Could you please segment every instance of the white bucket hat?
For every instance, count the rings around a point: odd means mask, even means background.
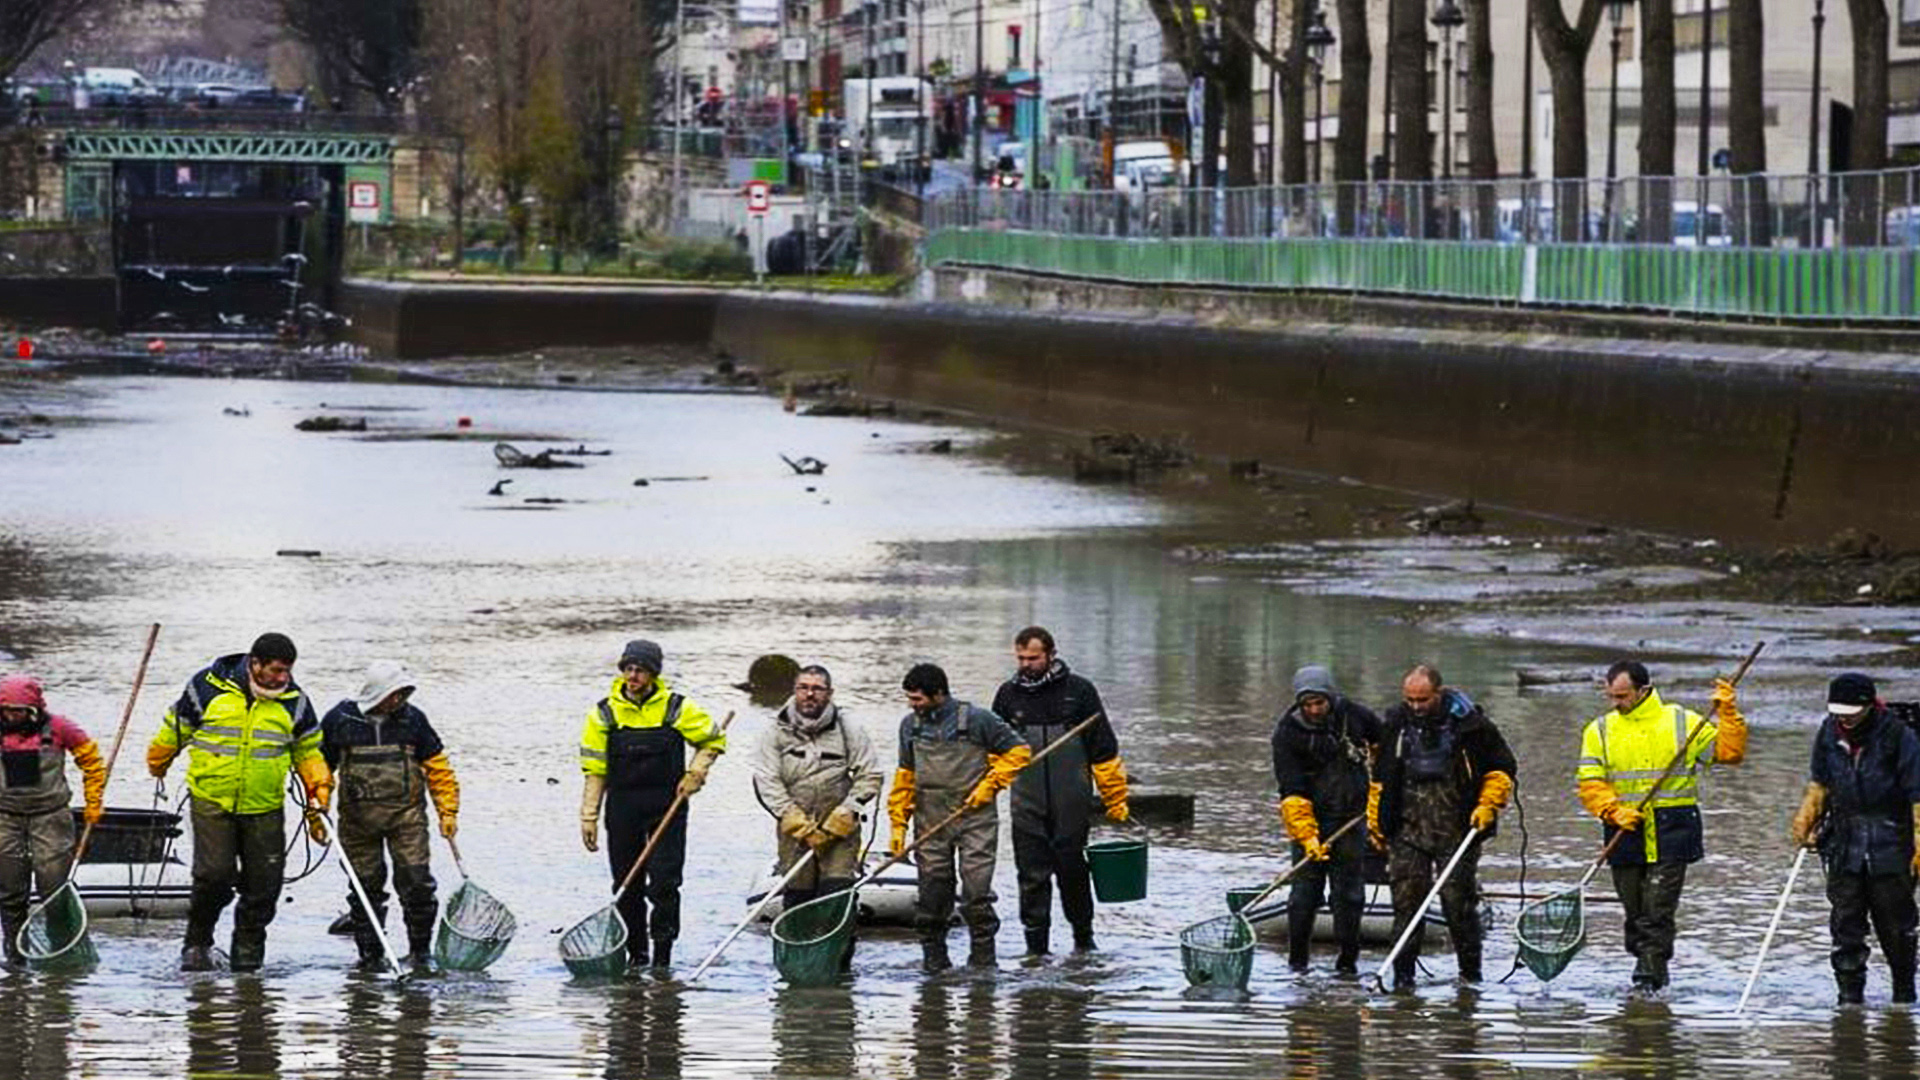
[[[391,660],[378,660],[369,664],[362,685],[355,698],[355,703],[363,713],[368,712],[396,690],[413,688],[415,684],[412,674],[403,662]]]

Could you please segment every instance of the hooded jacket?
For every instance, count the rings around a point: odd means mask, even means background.
[[[1829,873],[1879,874],[1905,872],[1912,861],[1914,844],[1913,806],[1920,801],[1920,739],[1904,721],[1878,704],[1849,733],[1830,715],[1821,725],[1812,749],[1810,779],[1826,788],[1827,821],[1818,846]]]
[[[1295,703],[1277,720],[1271,740],[1274,773],[1282,800],[1304,797],[1313,803],[1314,815],[1324,836],[1365,810],[1370,776],[1369,761],[1381,739],[1381,720],[1370,709],[1338,693],[1324,668],[1307,667],[1295,681]],[[1309,720],[1298,702],[1307,695],[1324,696],[1332,703],[1328,713],[1319,720]]]
[[[36,720],[25,730],[6,730],[0,737],[0,757],[4,762],[4,771],[0,771],[0,812],[27,815],[66,811],[70,800],[62,756],[70,753],[82,770],[84,803],[91,808],[100,808],[107,774],[96,743],[78,725],[64,717],[48,713],[41,684],[31,676],[15,675],[0,679],[0,705],[33,709]]]
[[[1079,735],[1076,746],[1066,746],[1014,778],[1011,805],[1015,830],[1046,835],[1072,833],[1089,827],[1094,810],[1127,800],[1127,783],[1115,732],[1093,682],[1073,672],[1057,657],[1039,681],[1008,680],[998,688],[991,711],[1005,720],[1036,753],[1086,719],[1098,715],[1099,719]]]
[[[855,813],[878,797],[884,781],[871,737],[852,726],[835,705],[826,706],[830,714],[815,731],[807,732],[794,720],[794,703],[791,698],[777,713],[774,725],[758,745],[753,765],[755,794],[765,809],[777,820],[796,805],[818,824],[838,806]]]
[[[1411,742],[1434,734],[1447,744],[1444,768],[1447,780],[1459,788],[1459,825],[1465,830],[1489,772],[1500,772],[1517,780],[1517,763],[1509,745],[1482,708],[1456,689],[1443,688],[1440,726],[1424,721],[1402,702],[1391,707],[1384,716],[1379,755],[1375,764],[1375,777],[1382,785],[1379,813],[1379,829],[1387,838],[1396,835],[1404,822],[1405,789],[1409,781],[1408,770],[1409,753],[1421,750]],[[1498,828],[1488,828],[1483,835],[1490,840]]]

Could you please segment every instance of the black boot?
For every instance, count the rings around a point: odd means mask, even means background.
[[[409,950],[404,962],[417,973],[431,971],[433,964],[433,954],[430,934],[416,932],[409,928]]]
[[[258,971],[264,962],[266,933],[263,928],[251,929],[235,929],[231,938],[230,959],[231,970],[236,973]]]
[[[17,936],[20,922],[24,921],[25,916],[23,912],[18,918],[10,917],[0,922],[0,932],[4,932],[4,956],[6,964],[16,966],[23,964],[23,958],[17,947]]]
[[[1465,983],[1476,984],[1482,981],[1482,954],[1478,941],[1470,944],[1463,944],[1457,947],[1456,952],[1459,978]]]
[[[945,938],[935,939],[928,938],[922,941],[923,956],[922,971],[927,974],[936,974],[947,970],[952,967]]]
[[[365,971],[376,971],[385,969],[385,953],[380,940],[369,928],[363,928],[353,935],[359,956],[358,967]]]
[[[1840,1006],[1864,1004],[1864,978],[1846,978],[1837,980],[1838,993],[1837,1002]]]
[[[663,972],[671,967],[671,957],[674,939],[668,938],[654,938],[652,946],[653,952],[652,967]]]
[[[1026,955],[1030,957],[1038,957],[1048,955],[1050,951],[1050,930],[1044,927],[1037,929],[1029,929],[1025,931],[1026,949]]]
[[[1335,967],[1336,974],[1347,976],[1358,976],[1359,945],[1355,944],[1348,946],[1342,946],[1337,956]]]
[[[980,936],[972,939],[969,952],[968,967],[978,969],[994,969],[997,965],[996,944],[992,937]]]
[[[1090,923],[1086,925],[1074,925],[1073,930],[1074,952],[1088,952],[1097,950],[1097,946]]]
[[[210,947],[202,945],[187,945],[182,949],[179,969],[183,972],[201,972],[212,971],[215,966]]]
[[[1397,992],[1414,990],[1416,983],[1417,957],[1410,957],[1404,953],[1395,958],[1392,989]]]

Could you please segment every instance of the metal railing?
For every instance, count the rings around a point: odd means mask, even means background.
[[[926,228],[1009,228],[1063,235],[1149,238],[1435,240],[1530,244],[1586,243],[1740,248],[1920,246],[1920,168],[1807,177],[1767,175],[1620,179],[1373,182],[1230,189],[1158,188],[1148,190],[1071,192],[969,188],[927,199],[923,219]]]
[[[418,115],[350,113],[311,108],[301,111],[279,108],[236,106],[192,107],[175,104],[101,106],[79,109],[64,105],[0,110],[0,127],[41,128],[58,131],[84,129],[179,131],[254,131],[384,135],[437,135],[434,126]]]

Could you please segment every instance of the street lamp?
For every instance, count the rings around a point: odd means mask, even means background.
[[[1452,170],[1452,148],[1451,125],[1453,115],[1452,100],[1453,32],[1465,23],[1465,14],[1454,0],[1441,0],[1441,4],[1430,18],[1431,23],[1442,32],[1443,124],[1442,176],[1451,180]]]
[[[1607,13],[1611,29],[1610,44],[1611,63],[1608,114],[1608,142],[1605,197],[1605,214],[1608,240],[1610,239],[1613,216],[1613,193],[1617,170],[1618,113],[1618,82],[1621,45],[1621,33],[1624,14],[1634,0],[1607,0]]]
[[[1313,183],[1318,184],[1323,180],[1322,168],[1324,64],[1327,52],[1335,41],[1335,35],[1327,25],[1325,10],[1317,8],[1314,13],[1312,24],[1305,33],[1305,43],[1313,60],[1315,76]]]

